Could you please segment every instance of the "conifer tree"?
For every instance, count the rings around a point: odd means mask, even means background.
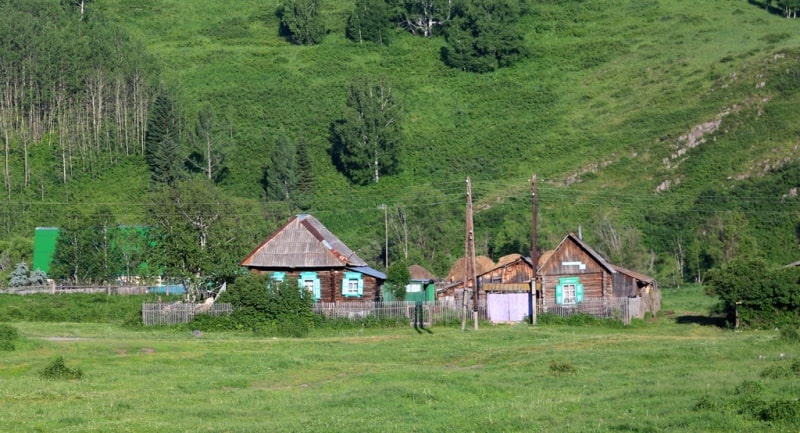
[[[149,117],[145,139],[145,158],[151,173],[152,180],[157,183],[171,184],[182,177],[182,167],[184,159],[181,155],[180,146],[183,124],[181,115],[176,100],[165,91],[161,91],[156,97]]]

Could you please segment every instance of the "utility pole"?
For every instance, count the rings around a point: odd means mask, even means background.
[[[531,178],[531,204],[532,226],[531,260],[533,268],[533,273],[531,285],[531,291],[529,301],[530,308],[529,313],[531,324],[535,324],[535,312],[536,306],[534,305],[535,299],[537,275],[538,275],[538,265],[539,257],[537,225],[537,192],[536,183],[537,177],[534,173]]]
[[[467,292],[468,282],[471,280],[473,285],[473,313],[474,329],[478,330],[478,301],[479,303],[478,283],[476,277],[476,272],[474,240],[473,214],[472,199],[471,181],[468,176],[466,180],[467,192],[466,215],[465,263],[465,271],[462,315],[462,331],[466,328]]]
[[[388,271],[389,260],[388,257],[388,208],[386,204],[382,204],[378,206],[378,209],[383,209],[384,213],[385,221],[385,271],[389,272]]]

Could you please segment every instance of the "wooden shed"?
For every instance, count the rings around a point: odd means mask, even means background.
[[[313,292],[315,301],[326,302],[371,301],[378,300],[382,285],[386,278],[385,274],[372,268],[341,241],[313,216],[306,214],[302,214],[294,217],[255,248],[240,264],[252,272],[271,275],[274,280],[296,279],[299,286]]]
[[[537,296],[539,311],[547,311],[548,306],[567,306],[579,304],[585,299],[635,297],[657,295],[656,281],[651,277],[610,264],[577,236],[571,232],[559,244],[540,264],[538,273]],[[655,314],[660,307],[660,296],[657,302],[647,299],[648,310]]]
[[[511,254],[501,258],[495,267],[477,276],[479,289],[479,296],[485,297],[488,318],[493,322],[518,322],[533,314],[532,282],[534,274],[534,269],[530,257],[524,257],[519,254]]]

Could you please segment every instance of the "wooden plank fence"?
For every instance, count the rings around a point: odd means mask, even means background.
[[[232,304],[228,303],[198,304],[176,302],[178,303],[157,303],[153,304],[147,303],[142,305],[142,319],[144,325],[171,325],[183,323],[188,323],[196,314],[207,314],[212,316],[216,316],[226,314],[230,314],[234,311]]]

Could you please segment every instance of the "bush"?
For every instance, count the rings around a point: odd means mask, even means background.
[[[707,294],[718,296],[729,323],[734,326],[737,321],[737,312],[739,325],[751,327],[770,328],[776,326],[788,327],[796,327],[800,322],[800,317],[797,313],[800,308],[800,268],[783,268],[771,269],[764,261],[755,259],[736,259],[708,272],[707,285]]]
[[[52,380],[56,379],[73,380],[77,380],[82,378],[83,374],[81,370],[76,368],[70,368],[66,366],[63,357],[59,356],[40,373],[40,376],[44,379],[48,379]]]
[[[11,351],[15,350],[15,342],[19,337],[17,329],[9,325],[4,324],[0,324],[0,351]]]
[[[289,280],[282,282],[275,282],[267,276],[247,275],[239,277],[219,298],[217,302],[228,302],[232,304],[235,310],[229,319],[199,319],[208,325],[231,327],[238,330],[248,330],[261,333],[271,333],[276,332],[281,335],[285,332],[293,336],[299,336],[306,335],[314,319],[313,310],[313,294],[298,287],[297,280]],[[192,322],[196,329],[203,329]]]
[[[763,407],[760,414],[760,418],[765,421],[772,421],[795,422],[800,421],[800,403],[796,400],[780,400],[768,404]]]
[[[573,364],[568,361],[558,361],[552,360],[549,365],[550,373],[554,376],[558,376],[573,375],[577,373],[577,368]]]
[[[791,342],[800,342],[800,333],[797,327],[793,326],[784,326],[779,329],[779,339]]]

